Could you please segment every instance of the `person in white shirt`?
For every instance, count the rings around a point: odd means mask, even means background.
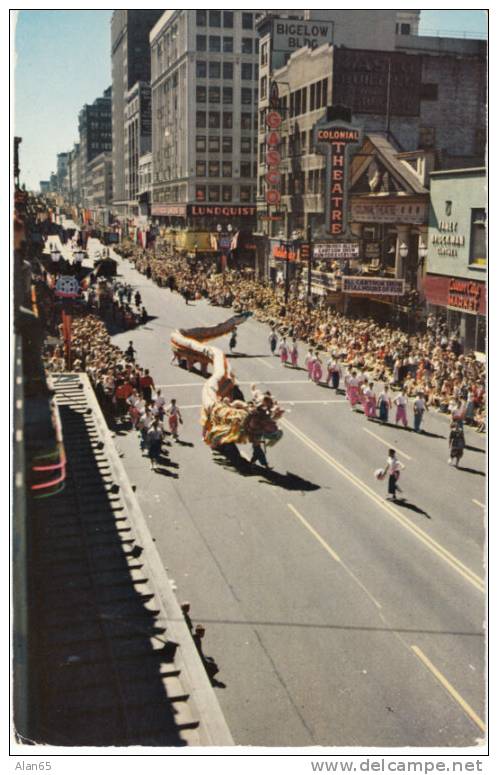
[[[156,470],[156,466],[159,460],[161,453],[161,448],[163,437],[163,427],[159,420],[155,419],[147,433],[147,442],[152,470]]]
[[[404,467],[402,463],[397,459],[395,449],[389,449],[389,456],[387,460],[387,464],[383,473],[384,478],[387,473],[388,475],[388,498],[392,498],[393,501],[396,501],[396,492],[401,492],[401,489],[397,483],[399,479],[401,471]]]
[[[163,419],[164,415],[166,400],[162,394],[161,389],[158,387],[154,401],[154,408],[161,421]]]
[[[424,413],[427,409],[423,393],[419,392],[413,404],[414,420],[414,429],[416,433],[420,432]]]
[[[180,410],[176,404],[176,399],[173,398],[166,411],[168,418],[169,429],[176,441],[178,441],[178,425],[183,423]]]
[[[331,384],[332,389],[338,390],[341,374],[341,369],[339,364],[335,355],[331,353],[330,357],[327,361],[326,365],[327,369],[327,385]]]
[[[406,429],[408,423],[406,411],[408,400],[406,394],[406,389],[402,387],[401,393],[395,398],[394,403],[396,406],[396,412],[395,421],[396,425],[401,421]]]
[[[379,394],[378,399],[379,418],[382,422],[386,423],[389,418],[389,411],[392,405],[391,400],[389,393],[389,386],[386,384],[383,391]]]

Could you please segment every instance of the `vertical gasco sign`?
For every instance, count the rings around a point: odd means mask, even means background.
[[[280,183],[281,179],[279,169],[281,158],[280,149],[281,139],[280,128],[282,121],[282,116],[278,109],[279,105],[279,94],[277,82],[273,81],[270,86],[269,101],[269,108],[266,113],[265,122],[267,130],[266,137],[266,162],[267,170],[265,178],[267,184],[266,193],[266,201],[268,206],[278,206],[281,200]]]
[[[349,157],[352,149],[360,144],[362,131],[344,122],[336,121],[332,123],[320,122],[314,126],[314,144],[317,150],[326,155],[326,176],[325,195],[326,229],[331,235],[338,237],[345,236],[349,230],[347,222],[347,198]]]

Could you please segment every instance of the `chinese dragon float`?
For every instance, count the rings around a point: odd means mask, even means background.
[[[253,313],[244,312],[235,315],[222,323],[208,327],[199,327],[175,330],[171,336],[171,348],[179,363],[186,362],[189,371],[196,363],[200,366],[203,375],[208,376],[208,366],[212,366],[212,375],[207,378],[202,390],[201,422],[204,442],[214,449],[230,444],[263,443],[267,446],[274,446],[284,434],[277,424],[284,411],[274,400],[268,392],[264,394],[254,390],[252,401],[246,401],[239,398],[240,390],[236,389],[237,382],[224,351],[209,343],[214,339],[230,333],[249,318]]]

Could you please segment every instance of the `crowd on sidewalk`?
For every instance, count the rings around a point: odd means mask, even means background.
[[[214,304],[233,307],[235,311],[251,310],[257,319],[270,325],[280,339],[285,338],[290,342],[303,341],[308,345],[315,361],[332,360],[340,362],[344,369],[354,369],[368,376],[369,381],[386,383],[392,387],[404,389],[407,396],[416,400],[422,396],[427,407],[452,414],[455,403],[464,407],[464,420],[483,432],[486,426],[485,367],[472,352],[464,354],[458,337],[450,332],[446,323],[431,315],[426,319],[425,330],[413,335],[391,325],[380,325],[371,319],[354,319],[321,304],[308,309],[305,299],[293,297],[285,305],[283,289],[256,281],[242,272],[231,269],[219,274],[214,263],[199,261],[194,264],[179,256],[159,255],[135,247],[126,253],[137,269],[159,285],[180,292],[186,301],[205,298]]]

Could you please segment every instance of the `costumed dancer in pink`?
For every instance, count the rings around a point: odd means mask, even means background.
[[[361,399],[359,387],[359,381],[356,374],[356,371],[353,370],[349,379],[349,385],[348,383],[349,391],[349,399],[352,411],[354,408],[357,403],[361,403]]]
[[[281,363],[284,367],[287,364],[289,352],[285,337],[284,337],[281,342],[279,346],[279,352]]]
[[[298,351],[296,339],[293,339],[290,351],[291,364],[293,368],[296,368],[298,364]]]
[[[313,367],[315,358],[315,356],[310,348],[305,359],[305,365],[307,369],[308,373],[308,379],[311,380],[313,379],[312,375],[313,371]]]
[[[312,374],[312,378],[315,384],[319,384],[322,378],[323,374],[323,367],[321,359],[318,352],[315,355],[315,359],[313,363]]]
[[[364,391],[364,404],[365,414],[367,418],[371,419],[376,417],[376,407],[377,403],[376,396],[374,390],[374,383],[370,382],[368,386]]]
[[[407,415],[406,413],[407,409],[408,399],[406,395],[406,389],[403,387],[401,393],[395,398],[394,403],[396,406],[396,410],[395,421],[396,425],[401,421],[406,429],[408,425]]]

